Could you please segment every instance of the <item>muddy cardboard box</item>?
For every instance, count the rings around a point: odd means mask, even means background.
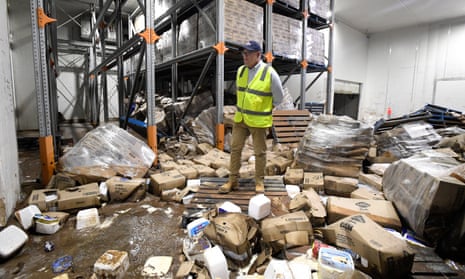
[[[326,220],[327,214],[327,212],[325,206],[322,201],[318,193],[312,188],[308,188],[310,189],[303,190],[303,194],[305,194],[308,198],[310,204],[311,210],[311,215],[310,219],[312,226],[324,226]]]
[[[58,190],[54,189],[41,189],[37,190],[33,190],[30,195],[28,199],[28,204],[31,205],[36,205],[42,212],[45,211],[52,211],[57,209],[58,195]]]
[[[239,171],[239,177],[242,178],[253,178],[255,174],[255,165],[253,164],[242,164]]]
[[[307,189],[312,188],[317,192],[323,192],[324,190],[324,180],[323,173],[321,172],[304,172],[303,187],[303,189]]]
[[[284,176],[284,180],[286,184],[289,184],[300,185],[303,183],[304,173],[303,169],[296,169],[288,168]]]
[[[361,187],[358,189],[350,193],[350,197],[356,199],[379,200],[385,200],[385,198],[383,192],[379,191],[376,189],[372,187],[366,186],[368,187]]]
[[[84,208],[91,207],[100,206],[99,187],[97,183],[88,184],[76,187],[68,188],[65,190],[58,190],[58,210],[62,210],[64,211],[74,209]]]
[[[298,211],[296,212],[287,214],[277,217],[270,217],[263,220],[262,219],[261,228],[263,240],[270,243],[277,242],[288,247],[300,246],[310,244],[313,237],[313,230],[309,219],[303,211]]]
[[[283,174],[286,170],[292,163],[292,160],[286,158],[281,156],[275,156],[273,157],[267,156],[267,158],[270,157],[267,161],[267,165],[274,165],[278,172],[277,174]]]
[[[331,176],[327,175],[325,176],[324,177],[324,189],[326,194],[331,195],[346,197],[350,197],[350,193],[357,189],[358,189],[358,180],[354,178],[347,177],[343,177]]]
[[[137,178],[131,179],[123,177],[115,176],[117,177],[113,177],[106,181],[106,185],[107,185],[111,201],[129,201],[133,202],[141,200],[145,197],[146,189],[146,179],[142,178]]]
[[[414,255],[405,240],[395,236],[373,221],[367,215],[359,214],[347,217],[339,221],[321,229],[326,242],[340,247],[347,248],[351,250],[362,257],[362,264],[356,261],[356,266],[361,270],[377,278],[403,278],[410,273],[413,263]]]
[[[330,196],[327,201],[327,205],[328,223],[331,224],[345,217],[356,214],[364,214],[382,226],[394,229],[400,232],[401,228],[401,222],[391,201],[381,200],[369,200],[345,198]]]
[[[163,173],[155,174],[150,176],[150,192],[154,194],[159,196],[162,191],[180,187],[180,188],[184,187],[186,182],[186,178],[177,170],[171,170]]]

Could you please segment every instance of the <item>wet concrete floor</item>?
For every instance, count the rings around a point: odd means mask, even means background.
[[[72,214],[62,229],[53,235],[42,235],[28,231],[29,239],[19,252],[9,259],[0,261],[0,278],[52,278],[60,274],[53,273],[52,263],[61,257],[68,255],[72,257],[73,266],[67,271],[69,278],[88,278],[92,276],[94,263],[104,252],[111,249],[125,251],[129,253],[130,267],[124,278],[142,278],[141,273],[145,261],[152,256],[173,256],[173,263],[170,270],[173,278],[179,266],[183,240],[187,235],[181,227],[181,217],[184,211],[184,205],[175,203],[160,201],[158,197],[148,194],[145,199],[137,203],[121,203],[107,204],[99,208],[100,225],[96,227],[76,230],[76,214]],[[26,206],[27,197],[32,189],[41,187],[35,181],[40,175],[38,150],[20,151],[20,166],[22,173],[22,193],[17,208],[20,209]],[[47,253],[44,248],[46,241],[52,241],[55,247],[53,251]],[[10,217],[8,224],[14,224],[21,227],[14,217]]]

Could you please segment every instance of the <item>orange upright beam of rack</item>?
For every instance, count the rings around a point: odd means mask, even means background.
[[[153,163],[153,165],[157,165],[158,160],[158,156],[157,137],[157,126],[155,125],[151,126],[148,126],[147,129],[147,140],[148,144],[153,151],[156,155],[155,160]]]
[[[222,123],[218,123],[216,126],[216,147],[220,150],[224,150],[224,124]]]
[[[53,175],[55,168],[54,152],[53,139],[53,135],[48,135],[50,136],[40,137],[39,140],[40,155],[41,167],[41,181],[42,185],[47,185]]]

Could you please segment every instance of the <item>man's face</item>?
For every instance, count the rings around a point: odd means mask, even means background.
[[[250,68],[254,67],[259,61],[260,59],[260,52],[258,51],[253,51],[243,50],[242,53],[243,60],[245,65]]]

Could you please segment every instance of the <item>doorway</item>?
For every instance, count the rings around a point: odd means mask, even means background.
[[[354,119],[358,118],[359,105],[360,99],[361,83],[336,79],[334,89],[334,94],[333,115],[346,115]]]

